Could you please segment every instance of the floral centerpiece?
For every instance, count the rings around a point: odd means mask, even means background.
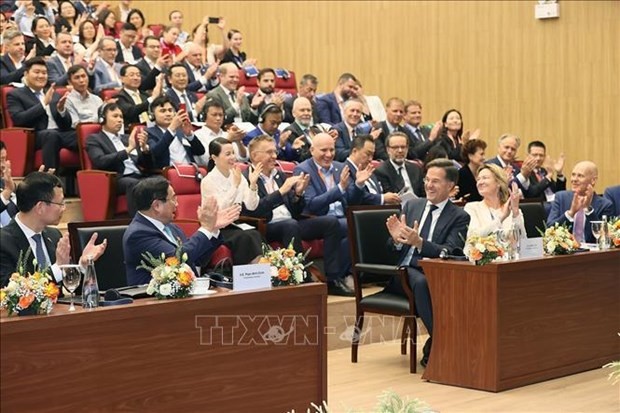
[[[6,308],[10,317],[13,314],[24,315],[49,314],[57,300],[60,291],[58,287],[52,280],[45,270],[40,269],[31,274],[25,272],[25,265],[31,252],[30,247],[24,256],[20,253],[16,272],[11,275],[8,285],[0,290],[0,308]],[[37,268],[37,263],[35,258],[33,261],[34,268]]]
[[[150,252],[142,253],[143,259],[137,268],[143,268],[151,272],[152,278],[147,287],[147,294],[154,295],[159,299],[180,298],[186,298],[191,294],[196,277],[190,267],[186,262],[188,257],[186,253],[182,252],[181,248],[178,248],[174,256],[166,257],[164,253],[157,257],[153,256]]]
[[[474,262],[477,265],[485,265],[495,260],[504,256],[504,250],[500,244],[495,233],[486,236],[472,235],[466,241],[466,246],[465,251],[470,261]]]
[[[271,280],[272,286],[276,286],[297,285],[303,282],[305,275],[305,268],[304,261],[307,254],[298,253],[294,250],[292,242],[285,248],[280,248],[275,250],[266,244],[263,244],[263,256],[260,258],[259,263],[266,263],[271,265]]]
[[[558,223],[553,224],[555,225],[546,228],[543,234],[543,249],[546,255],[565,255],[570,254],[580,247],[580,245],[570,230],[566,225],[561,225]]]
[[[611,219],[608,223],[608,231],[610,239],[610,247],[620,248],[620,217],[616,217]]]

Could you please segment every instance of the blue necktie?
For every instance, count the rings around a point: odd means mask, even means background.
[[[48,265],[47,260],[44,252],[42,238],[41,234],[35,234],[31,237],[35,242],[36,246],[35,255],[39,269],[45,269]]]
[[[164,232],[169,240],[170,240],[173,244],[178,245],[176,239],[173,234],[172,231],[168,225],[165,225],[164,228]]]

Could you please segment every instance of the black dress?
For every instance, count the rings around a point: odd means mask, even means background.
[[[231,49],[227,49],[223,56],[221,61],[220,64],[231,62],[235,64],[239,69],[243,69],[243,63],[246,59],[246,53],[244,52],[239,52],[239,55],[237,56],[234,55]]]
[[[459,171],[459,176],[458,180],[459,192],[456,197],[457,200],[469,194],[469,196],[464,199],[468,202],[479,201],[483,200],[477,189],[476,183],[476,179],[468,165],[464,165]]]

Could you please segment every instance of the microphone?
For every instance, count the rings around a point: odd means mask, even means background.
[[[452,251],[458,255],[451,255],[449,252],[448,248],[443,248],[439,254],[439,258],[443,260],[449,260],[466,261],[468,257],[466,257],[461,249],[457,248],[456,248]]]

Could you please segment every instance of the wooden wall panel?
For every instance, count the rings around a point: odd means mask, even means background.
[[[599,190],[610,184],[620,182],[620,168],[612,155],[620,153],[615,127],[620,120],[620,23],[620,1],[560,1],[560,19],[536,20],[534,16],[535,1],[328,1],[179,1],[172,3],[146,1],[136,3],[146,13],[148,22],[167,21],[167,11],[174,7],[184,11],[188,30],[205,15],[226,16],[228,27],[240,29],[244,35],[244,49],[263,66],[287,67],[300,74],[311,72],[319,77],[321,92],[331,91],[340,72],[350,71],[360,78],[367,94],[377,95],[385,100],[392,96],[418,99],[424,104],[424,122],[436,121],[446,110],[455,107],[463,113],[466,128],[480,128],[494,155],[497,136],[509,131],[519,135],[525,143],[535,139],[543,139],[554,157],[562,150],[567,154],[567,173],[578,160],[591,159],[600,166]],[[522,146],[519,157],[526,153]]]

